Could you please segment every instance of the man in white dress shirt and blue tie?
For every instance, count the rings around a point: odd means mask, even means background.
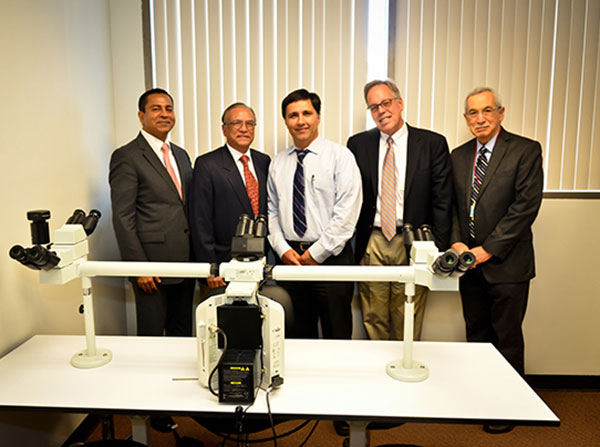
[[[282,114],[293,141],[292,145],[279,153],[271,163],[267,184],[269,225],[269,242],[282,263],[288,265],[350,265],[354,263],[351,241],[362,203],[362,190],[360,174],[353,155],[346,147],[327,140],[319,136],[320,111],[321,104],[319,96],[304,89],[299,89],[290,93],[282,102]],[[319,319],[324,339],[350,339],[352,334],[351,304],[353,293],[353,282],[303,282],[283,281],[278,284],[285,288],[293,299],[295,325],[289,337],[302,338],[317,338]]]

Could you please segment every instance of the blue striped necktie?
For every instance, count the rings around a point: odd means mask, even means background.
[[[305,203],[305,181],[303,161],[308,151],[296,149],[297,161],[296,170],[294,175],[293,186],[293,222],[294,230],[299,237],[303,237],[307,229]]]
[[[469,235],[473,238],[475,238],[475,208],[478,200],[480,189],[484,179],[488,164],[486,154],[488,151],[485,147],[481,147],[476,163],[471,195],[471,204],[469,224]]]

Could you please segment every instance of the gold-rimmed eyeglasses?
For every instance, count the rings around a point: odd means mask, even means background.
[[[472,109],[468,110],[466,114],[468,118],[468,119],[472,120],[476,119],[479,115],[480,113],[486,118],[492,117],[495,112],[500,111],[501,107],[494,108],[492,107],[487,107],[482,110],[478,110]]]
[[[251,129],[253,130],[256,126],[256,121],[247,121],[236,120],[229,122],[225,122],[224,125],[228,125],[237,130],[241,129],[244,124],[246,128]]]

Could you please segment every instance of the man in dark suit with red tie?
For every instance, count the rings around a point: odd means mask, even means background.
[[[543,182],[541,145],[537,142],[508,132],[501,127],[505,111],[497,94],[491,88],[477,88],[468,95],[465,102],[465,120],[475,138],[455,149],[451,156],[453,168],[456,210],[452,232],[452,247],[459,252],[469,250],[476,255],[476,265],[459,280],[468,341],[493,343],[519,373],[524,375],[524,347],[522,324],[525,315],[530,281],[535,275],[534,256],[531,227],[538,213],[542,198]],[[490,433],[502,433],[510,430],[513,426],[483,426]]]
[[[356,229],[356,262],[362,265],[406,265],[408,261],[402,238],[401,229],[404,224],[411,224],[415,229],[424,224],[431,226],[437,248],[441,250],[448,249],[451,225],[452,183],[449,149],[446,140],[443,136],[430,131],[409,126],[402,118],[404,104],[397,86],[393,80],[373,80],[364,86],[364,95],[367,106],[377,127],[353,136],[348,140],[347,145],[353,153],[360,170],[363,188],[363,201]],[[399,283],[361,282],[358,287],[365,329],[371,339],[402,339],[404,323],[404,285]],[[415,310],[414,337],[419,340],[421,331],[427,293],[425,287],[417,286],[414,298]]]
[[[267,211],[266,184],[270,159],[268,155],[250,148],[254,135],[256,124],[256,117],[253,109],[239,101],[226,108],[222,116],[222,131],[227,143],[224,146],[198,157],[195,163],[190,194],[190,222],[195,261],[201,262],[219,263],[231,260],[231,243],[240,214],[247,214],[253,218],[259,214],[266,215]],[[207,285],[212,289],[225,286],[225,281],[219,276],[207,278]]]
[[[164,90],[156,88],[145,92],[140,98],[138,115],[142,128],[136,139],[114,151],[111,158],[109,177],[114,228],[123,261],[147,261],[190,262],[190,238],[188,226],[186,202],[192,175],[191,163],[187,151],[168,141],[168,136],[175,123],[175,117],[172,97]],[[165,334],[169,336],[192,336],[192,303],[195,279],[149,277],[131,278],[136,299],[137,335],[158,336]]]

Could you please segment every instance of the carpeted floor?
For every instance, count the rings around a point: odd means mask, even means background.
[[[556,391],[542,391],[538,393],[561,420],[561,427],[534,427],[518,426],[510,433],[495,435],[484,433],[480,425],[410,423],[388,430],[379,430],[370,432],[370,446],[375,447],[390,444],[409,444],[425,447],[455,446],[460,447],[476,446],[505,447],[521,446],[568,447],[575,446],[600,447],[600,392]],[[223,439],[211,433],[189,418],[177,417],[175,421],[179,424],[178,435],[202,440],[205,447],[218,447]],[[344,439],[336,434],[330,421],[320,421],[311,437],[304,445],[308,447],[333,446],[342,447]],[[310,423],[300,431],[277,441],[277,447],[299,447],[305,439],[314,424]],[[165,434],[152,431],[152,447],[176,447],[175,436],[171,433]],[[116,438],[126,438],[130,432],[129,419],[125,416],[115,416]],[[277,426],[276,430],[279,434],[298,425],[300,421],[290,421]],[[271,435],[271,430],[252,435],[250,439],[265,438]],[[100,439],[100,432],[98,428],[89,440]],[[263,446],[274,446],[273,441],[257,444]],[[226,446],[236,446],[235,442],[227,442]]]

